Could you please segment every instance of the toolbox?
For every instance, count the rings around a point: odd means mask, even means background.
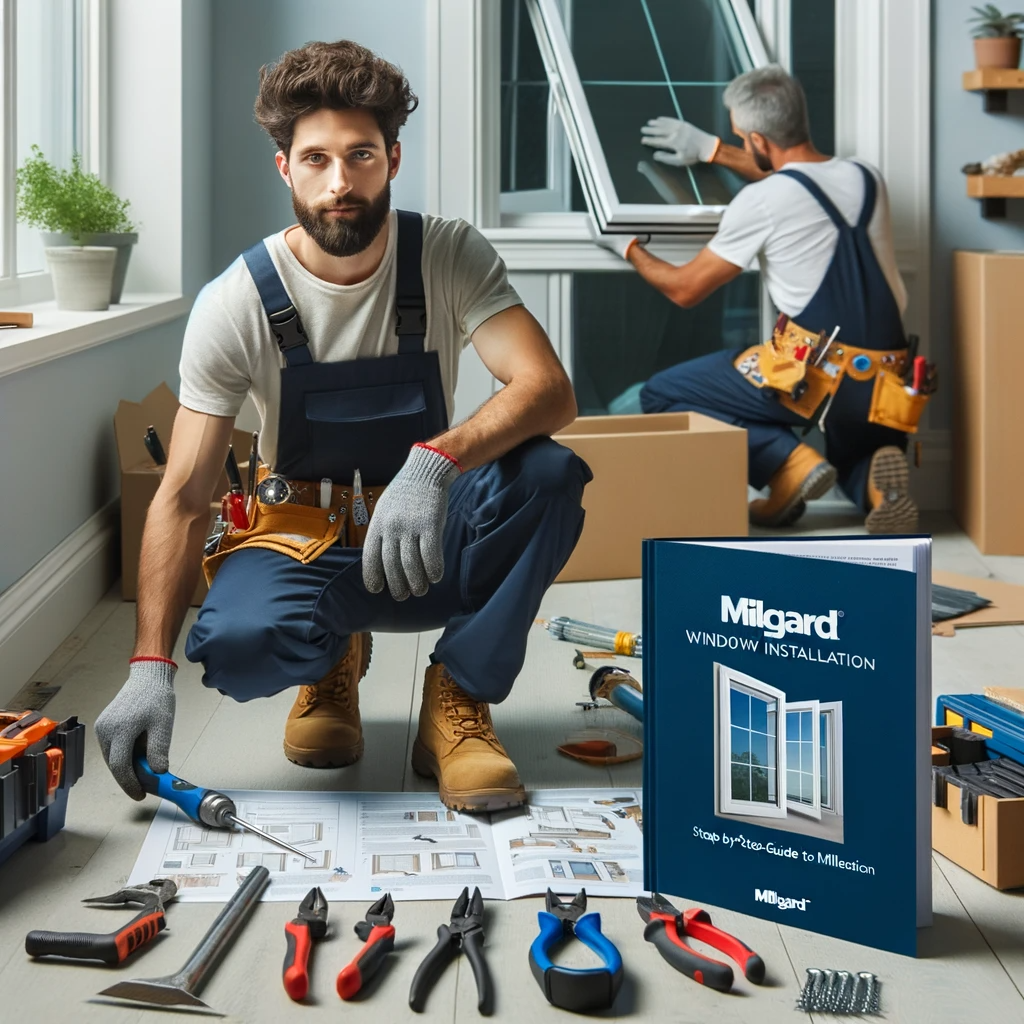
[[[37,711],[0,711],[0,865],[31,837],[41,841],[49,840],[64,826],[69,789],[83,774],[85,727],[75,716],[59,723],[44,717]]]

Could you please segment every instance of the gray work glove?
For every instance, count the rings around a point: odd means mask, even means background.
[[[133,800],[142,800],[145,795],[133,768],[133,753],[136,741],[144,732],[147,736],[146,757],[154,772],[162,773],[169,770],[168,758],[175,711],[175,696],[172,688],[176,667],[173,662],[156,659],[131,659],[129,679],[96,720],[94,728],[104,758],[117,783]]]
[[[641,130],[642,144],[656,148],[654,160],[676,167],[693,165],[697,163],[710,161],[716,152],[720,141],[719,137],[706,132],[683,120],[665,117],[659,117],[649,121]]]
[[[449,488],[460,473],[460,468],[452,459],[428,447],[417,445],[412,448],[405,464],[377,500],[363,545],[362,566],[364,584],[370,593],[381,593],[386,582],[393,598],[401,602],[411,595],[423,596],[431,583],[439,582],[444,574],[443,535],[446,520]]]

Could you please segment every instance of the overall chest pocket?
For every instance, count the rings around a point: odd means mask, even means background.
[[[330,465],[341,451],[362,469],[364,479],[390,479],[403,463],[412,444],[425,439],[428,432],[426,395],[421,381],[412,381],[309,393],[303,397],[314,465]]]

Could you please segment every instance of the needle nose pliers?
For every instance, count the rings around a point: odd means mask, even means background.
[[[354,925],[354,931],[364,944],[353,960],[342,969],[337,978],[336,985],[339,996],[346,1000],[352,999],[379,968],[387,955],[394,949],[395,929],[391,922],[395,908],[390,893],[386,894],[369,907],[364,919]]]
[[[313,941],[322,939],[326,935],[328,924],[328,903],[319,887],[313,887],[299,906],[297,917],[285,925],[287,947],[283,967],[283,982],[285,990],[293,1000],[300,1001],[307,995],[309,987],[308,960]]]
[[[699,908],[691,908],[682,913],[661,895],[655,892],[649,897],[637,897],[637,907],[641,918],[647,923],[644,933],[645,940],[654,944],[664,958],[677,970],[701,984],[725,992],[731,989],[734,977],[732,968],[727,964],[704,955],[691,948],[685,941],[687,936],[707,944],[723,952],[739,965],[748,981],[754,984],[762,984],[765,978],[765,966],[762,958],[737,938],[713,926],[709,913]]]
[[[622,983],[623,971],[621,956],[615,945],[601,933],[600,913],[585,914],[587,901],[585,890],[581,890],[570,903],[564,903],[549,889],[546,895],[546,910],[538,913],[540,932],[530,947],[529,959],[531,970],[550,1003],[561,1008],[577,1012],[584,1012],[611,1007]],[[563,939],[574,935],[601,957],[606,966],[598,968],[569,968],[553,965],[549,955],[550,949]]]
[[[478,990],[478,1010],[483,1015],[489,1015],[493,1010],[493,987],[489,971],[483,952],[484,933],[483,929],[484,903],[480,889],[475,887],[471,898],[467,886],[455,902],[449,925],[441,924],[437,930],[438,941],[418,967],[411,986],[409,1002],[412,1010],[422,1013],[429,991],[446,967],[457,955],[460,949],[464,949],[472,967]]]

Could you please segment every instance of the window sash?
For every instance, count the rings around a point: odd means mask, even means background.
[[[589,206],[602,232],[654,231],[667,234],[711,234],[726,207],[721,205],[639,204],[621,203],[618,197],[574,59],[562,19],[554,0],[527,0],[527,5],[554,98],[559,110]],[[738,54],[746,55],[750,67],[768,64],[768,56],[752,13],[745,0],[720,0]]]
[[[799,736],[791,738],[788,733],[788,721],[781,727],[785,742],[807,743],[810,747],[811,776],[812,780],[811,788],[812,800],[810,804],[797,800],[789,799],[788,774],[785,783],[786,805],[789,811],[817,819],[821,819],[821,798],[819,748],[820,738],[820,715],[819,702],[815,700],[789,701],[786,706],[786,715],[803,712],[811,715],[811,736],[809,741],[805,741]],[[801,770],[799,766],[794,770]]]

